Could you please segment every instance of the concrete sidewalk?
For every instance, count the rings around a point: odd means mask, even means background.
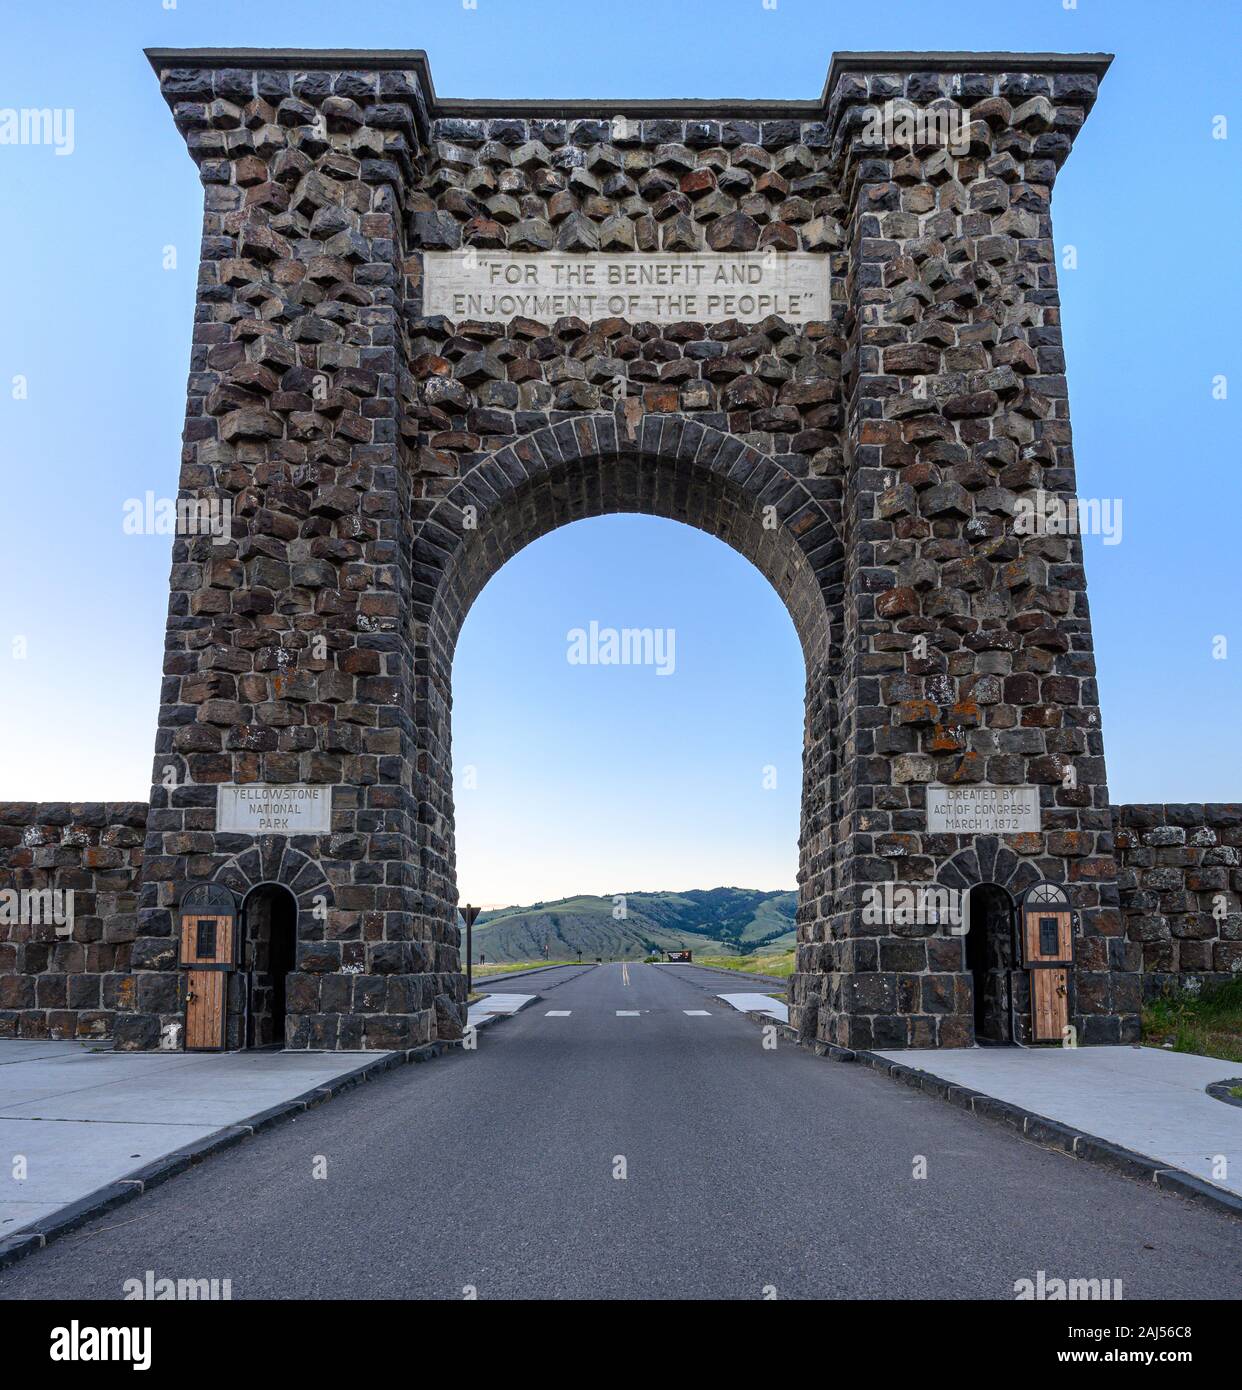
[[[502,993],[490,993],[468,1006],[468,1025],[477,1028],[486,1024],[499,1017],[512,1016],[538,997],[532,994]]]
[[[77,1042],[0,1040],[0,1243],[25,1228],[50,1229],[66,1209],[125,1180],[141,1184],[144,1171],[186,1147],[200,1145],[224,1131],[243,1137],[236,1127],[259,1124],[274,1109],[303,1098],[310,1103],[327,1095],[308,1095],[400,1055],[385,1053],[245,1052],[211,1054],[179,1053],[120,1053]]]
[[[788,1023],[788,1005],[782,1001],[774,999],[768,995],[760,992],[746,992],[742,993],[722,993],[717,996],[740,1012],[762,1013],[782,1023]]]
[[[993,1098],[1183,1171],[1237,1196],[1242,1196],[1242,1109],[1208,1096],[1207,1085],[1242,1075],[1242,1064],[1147,1047],[1094,1046],[1050,1049],[990,1048],[884,1051],[873,1054]]]

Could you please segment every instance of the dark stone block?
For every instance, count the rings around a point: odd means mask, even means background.
[[[153,1050],[158,1047],[160,1036],[160,1022],[158,1016],[139,1014],[122,1014],[117,1017],[113,1032],[114,1047],[119,1051]]]

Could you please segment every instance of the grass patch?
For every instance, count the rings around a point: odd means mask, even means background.
[[[474,979],[487,978],[498,975],[537,968],[542,968],[554,965],[578,964],[577,960],[538,960],[481,965],[477,964],[472,967],[472,975]]]
[[[696,955],[692,963],[778,978],[787,978],[794,973],[795,952],[789,952],[722,957]]]
[[[1167,993],[1149,1002],[1142,1011],[1142,1037],[1146,1044],[1159,1047],[1171,1046],[1171,1050],[1242,1062],[1242,978],[1217,987],[1207,986],[1198,996],[1180,991]]]

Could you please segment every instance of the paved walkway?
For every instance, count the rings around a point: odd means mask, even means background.
[[[488,993],[481,999],[469,1005],[467,1023],[477,1028],[497,1017],[507,1016],[518,1012],[538,996],[531,994],[503,993]]]
[[[386,1054],[378,1053],[246,1052],[220,1054],[118,1053],[74,1042],[0,1041],[0,1240],[177,1150],[332,1081]]]
[[[761,992],[722,993],[717,996],[741,1012],[761,1012],[781,1022],[788,1022],[788,1008],[785,1003]]]
[[[1242,1109],[1208,1097],[1205,1087],[1211,1083],[1242,1075],[1242,1064],[1146,1047],[1090,1047],[1069,1049],[978,1048],[955,1050],[916,1049],[878,1052],[880,1056],[1005,1101],[1182,1170],[1242,1196]]]

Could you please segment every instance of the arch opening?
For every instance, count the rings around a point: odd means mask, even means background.
[[[788,613],[768,583],[732,548],[683,524],[646,516],[614,515],[574,523],[542,538],[505,564],[472,605],[455,655],[452,760],[460,892],[488,907],[545,904],[581,897],[580,910],[610,918],[601,900],[625,894],[630,918],[586,922],[575,916],[546,920],[552,944],[563,952],[586,930],[591,951],[620,952],[646,918],[641,894],[717,889],[780,895],[779,917],[792,919],[801,774],[805,663]],[[700,904],[705,920],[723,914],[723,895]],[[646,902],[646,911],[679,913],[689,906]],[[528,930],[524,921],[499,934],[512,942]],[[542,940],[529,958],[547,954]]]
[[[983,1045],[1007,1044],[1014,1041],[1014,973],[1016,965],[1016,906],[1007,888],[989,882],[974,885],[968,892],[968,927],[965,945],[965,963],[972,985],[975,1041]]]
[[[835,671],[843,600],[844,552],[838,535],[839,479],[797,477],[742,440],[682,416],[645,416],[634,439],[612,414],[582,417],[537,431],[486,456],[427,506],[415,545],[410,640],[416,672],[414,720],[419,736],[419,835],[426,937],[458,949],[456,859],[451,758],[452,660],[464,618],[483,587],[505,562],[536,539],[574,521],[617,512],[656,516],[686,523],[725,542],[762,572],[780,596],[798,634],[806,665],[798,885],[799,971],[828,938],[833,830],[837,789]],[[813,1033],[815,1006],[810,1000],[798,1026]]]
[[[230,1009],[230,1047],[253,1049],[284,1048],[287,1040],[288,1004],[288,975],[295,969],[298,913],[297,902],[289,888],[280,883],[268,882],[256,885],[246,895],[242,905],[242,970],[236,973],[237,997]]]

